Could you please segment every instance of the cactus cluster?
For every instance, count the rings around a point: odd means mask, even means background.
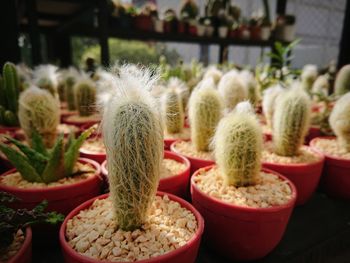
[[[330,115],[329,120],[330,125],[333,131],[337,137],[339,147],[345,150],[346,152],[350,152],[350,91],[344,95],[336,102],[334,107]]]
[[[18,126],[18,119],[17,115],[18,109],[18,101],[20,90],[19,78],[18,77],[16,67],[13,63],[8,62],[3,65],[2,79],[0,77],[0,125],[9,126]]]
[[[88,116],[92,115],[95,111],[94,109],[96,102],[96,87],[94,82],[88,79],[84,79],[82,80],[77,82],[74,87],[75,96],[75,100],[76,106],[80,116]]]
[[[214,135],[216,127],[218,123],[222,116],[223,104],[222,100],[217,90],[214,88],[215,86],[213,79],[210,78],[203,81],[192,93],[189,103],[189,118],[191,126],[191,140],[197,151],[209,151],[210,149],[209,145],[211,140]]]
[[[270,128],[274,127],[273,126],[272,122],[273,116],[275,109],[275,105],[277,97],[283,92],[283,89],[281,85],[277,84],[277,85],[271,87],[267,89],[263,92],[262,107],[263,112],[265,117],[267,126]]]
[[[350,64],[343,66],[338,73],[335,80],[334,87],[334,91],[337,96],[340,96],[345,94],[350,91]]]
[[[157,101],[153,98],[149,92],[154,83],[150,73],[146,71],[145,72],[125,66],[120,69],[119,76],[115,82],[116,87],[111,92],[109,100],[103,111],[103,118],[102,122],[103,138],[106,149],[107,156],[108,174],[110,186],[110,196],[113,206],[114,216],[119,227],[124,230],[131,231],[135,229],[140,228],[145,221],[150,207],[153,201],[160,178],[160,172],[163,155],[163,137],[162,120]]]
[[[63,141],[63,134],[59,136],[54,146],[51,150],[47,150],[41,137],[34,129],[32,139],[32,148],[12,138],[8,137],[7,138],[10,142],[17,146],[21,152],[19,152],[6,144],[0,144],[0,149],[25,180],[32,182],[46,183],[46,184],[57,181],[65,177],[74,176],[73,169],[79,157],[79,149],[83,143],[91,134],[95,128],[91,126],[91,128],[83,132],[76,140],[72,134],[65,145]]]
[[[172,88],[168,88],[165,92],[162,97],[162,110],[165,126],[167,133],[173,134],[175,133],[179,133],[183,130],[184,122],[184,113],[182,103],[180,96],[176,91],[176,90]]]
[[[304,143],[304,138],[309,129],[311,109],[309,96],[299,87],[295,87],[290,90],[285,92],[278,97],[273,118],[273,134],[274,150],[276,154],[283,156],[296,156],[300,147]]]
[[[238,103],[246,99],[247,97],[247,93],[245,88],[239,77],[239,73],[233,70],[232,70],[223,75],[218,85],[218,90],[223,99],[225,108],[229,111],[233,110]]]
[[[220,121],[215,134],[214,141],[214,148],[215,158],[226,185],[232,185],[236,187],[250,186],[256,184],[258,181],[261,165],[261,157],[263,141],[261,128],[252,108],[240,104],[247,104],[247,102],[241,102],[235,110],[227,115]]]

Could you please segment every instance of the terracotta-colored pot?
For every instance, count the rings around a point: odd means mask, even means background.
[[[202,217],[198,212],[192,205],[180,198],[168,193],[169,199],[179,203],[183,207],[191,211],[195,216],[198,223],[198,228],[193,238],[188,241],[187,244],[181,247],[163,255],[149,259],[136,261],[134,262],[141,263],[194,263],[197,255],[200,243],[204,228],[204,221]],[[94,198],[87,201],[76,208],[66,217],[60,229],[59,236],[63,254],[64,260],[67,263],[107,263],[107,261],[101,261],[84,256],[72,249],[66,240],[65,235],[66,228],[68,220],[69,220],[79,213],[82,210],[90,207],[94,200],[107,198],[109,194],[105,194]],[[157,192],[157,196],[162,196],[166,194],[162,192]]]
[[[183,154],[176,149],[176,144],[182,140],[177,140],[171,144],[170,149],[171,151],[176,153],[185,157],[190,161],[191,165],[191,174],[192,174],[199,169],[203,167],[209,166],[215,164],[215,161],[211,160],[206,160],[198,158],[188,156]]]
[[[186,169],[180,173],[176,175],[169,177],[160,179],[158,187],[158,191],[162,191],[165,192],[170,193],[183,198],[188,198],[189,188],[190,169],[191,165],[188,159],[176,153],[168,151],[164,151],[164,158],[168,159],[172,159],[176,161],[180,162],[186,165]],[[102,176],[108,181],[107,161],[104,161],[101,166]]]
[[[66,215],[75,207],[85,201],[100,194],[101,182],[100,174],[101,172],[100,165],[95,161],[83,158],[79,158],[79,162],[91,164],[95,170],[95,175],[90,177],[86,180],[71,184],[65,185],[55,186],[44,188],[33,188],[29,189],[25,188],[19,188],[0,184],[0,191],[5,191],[14,195],[20,199],[20,201],[11,203],[11,207],[20,208],[32,209],[37,205],[44,200],[48,201],[47,211],[56,211]],[[14,168],[1,175],[2,176],[16,172]]]
[[[339,198],[350,200],[350,160],[333,156],[325,153],[320,149],[315,146],[318,139],[326,139],[335,140],[337,137],[321,137],[315,138],[310,142],[310,147],[316,151],[325,155],[325,163],[322,176],[321,183],[322,187],[329,196]]]
[[[217,252],[233,261],[248,260],[258,259],[264,257],[274,249],[280,241],[284,233],[296,200],[297,192],[293,183],[283,176],[275,172],[263,168],[262,171],[274,174],[287,181],[292,190],[292,197],[290,201],[284,205],[267,208],[255,208],[239,206],[227,203],[203,193],[193,181],[200,171],[198,171],[192,176],[191,183],[191,188],[192,202],[195,208],[200,212],[204,219],[206,225],[204,235],[204,240],[208,246]],[[202,168],[206,171],[213,168],[213,166]]]
[[[14,256],[6,263],[30,263],[32,260],[32,231],[30,227],[26,227],[25,232],[25,238],[23,243],[21,247],[15,256]]]
[[[298,197],[296,203],[297,205],[301,205],[307,202],[311,197],[315,191],[318,185],[321,176],[324,163],[324,156],[316,151],[312,151],[319,157],[319,160],[315,162],[311,163],[307,163],[295,164],[291,163],[285,164],[280,163],[262,162],[263,167],[273,170],[283,175],[293,182],[298,192]],[[310,147],[304,146],[308,148]]]

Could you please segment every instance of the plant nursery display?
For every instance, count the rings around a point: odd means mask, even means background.
[[[322,185],[329,195],[341,198],[349,199],[350,197],[349,191],[350,183],[349,177],[350,161],[350,140],[349,136],[350,130],[349,118],[350,114],[350,93],[348,92],[339,99],[335,104],[329,118],[330,125],[336,137],[319,137],[312,140],[310,144],[312,148],[325,155],[325,165],[323,173],[323,183]]]
[[[196,171],[191,180],[191,191],[193,204],[203,216],[206,224],[204,236],[206,243],[217,252],[232,260],[251,260],[263,257],[271,251],[278,243],[282,237],[295,203],[297,194],[295,187],[287,178],[273,171],[261,168],[261,159],[263,144],[262,133],[252,107],[247,101],[232,112],[222,118],[216,130],[214,139],[216,166],[209,166]]]
[[[0,191],[0,218],[1,222],[0,227],[0,262],[11,262],[16,263],[20,262],[27,263],[31,262],[32,250],[32,232],[30,227],[31,225],[41,223],[56,224],[63,221],[64,216],[55,212],[44,212],[48,202],[44,201],[31,210],[21,209],[14,209],[7,206],[9,204],[17,200],[16,197],[6,192]]]
[[[13,204],[18,207],[31,209],[39,202],[44,199],[48,199],[48,209],[51,211],[57,211],[66,214],[74,207],[81,202],[97,195],[100,189],[101,181],[98,176],[100,173],[100,167],[96,162],[86,159],[79,159],[79,149],[83,142],[92,132],[93,128],[82,133],[76,140],[73,135],[69,137],[65,144],[61,134],[55,142],[52,149],[47,149],[42,138],[39,133],[34,130],[32,132],[32,142],[30,147],[10,137],[7,137],[8,141],[15,145],[19,151],[4,143],[0,144],[0,149],[6,156],[15,168],[8,171],[0,176],[0,190],[9,192],[15,195],[22,200]]]

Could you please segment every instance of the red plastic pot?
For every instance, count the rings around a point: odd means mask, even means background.
[[[133,18],[133,26],[137,29],[143,31],[151,31],[153,30],[153,26],[152,17],[150,16],[142,15],[138,15]]]
[[[215,164],[215,161],[211,160],[206,160],[198,158],[188,156],[183,154],[176,149],[176,144],[182,140],[177,140],[171,144],[170,149],[171,151],[176,153],[187,158],[190,161],[191,165],[191,174],[192,174],[196,171],[201,168]]]
[[[321,139],[326,139],[335,140],[335,137],[321,137],[315,138],[310,142],[310,147],[314,150],[325,155],[325,163],[322,177],[321,181],[322,187],[329,196],[339,198],[350,200],[350,160],[329,155],[329,154],[325,153],[320,149],[315,146],[317,140]]]
[[[83,146],[79,149],[80,157],[81,157],[90,159],[95,161],[101,164],[106,160],[106,152],[102,152],[98,153],[97,152],[89,151],[88,149],[84,149],[84,146]],[[102,136],[100,135],[96,135],[97,139],[98,139]],[[88,140],[91,140],[95,137],[93,137]],[[93,134],[92,136],[94,136]]]
[[[69,120],[69,116],[70,117],[74,115],[72,115],[65,117],[62,121],[62,123],[73,125],[77,126],[81,128],[84,125],[89,125],[91,126],[95,124],[101,122],[98,120],[85,120],[77,121]]]
[[[184,198],[188,198],[188,188],[190,176],[190,171],[191,165],[188,159],[176,153],[168,151],[164,151],[164,158],[168,159],[172,159],[176,161],[180,162],[186,165],[186,169],[182,172],[180,174],[165,178],[160,179],[158,187],[158,191],[161,191],[173,194],[180,197]],[[107,181],[108,172],[106,167],[108,161],[104,161],[101,166],[102,175],[103,175]]]
[[[263,161],[262,164],[264,168],[267,168],[282,174],[294,183],[298,191],[298,197],[296,203],[297,205],[301,205],[307,202],[315,191],[318,185],[321,176],[324,163],[324,156],[316,151],[312,151],[319,156],[319,160],[312,163],[290,164],[272,163]],[[310,147],[304,146],[308,148]]]
[[[96,170],[94,175],[83,181],[72,184],[42,188],[32,188],[34,189],[19,188],[11,186],[7,186],[0,184],[0,191],[5,191],[14,195],[20,199],[20,201],[11,203],[11,206],[15,208],[21,208],[32,209],[43,200],[48,200],[48,206],[47,211],[56,211],[66,215],[75,207],[85,201],[100,194],[101,182],[100,174],[101,172],[100,165],[95,161],[83,158],[79,158],[79,162],[91,164],[94,168]],[[15,172],[15,169],[12,169],[1,175],[2,176]]]
[[[198,171],[192,176],[191,185],[192,202],[195,208],[200,212],[204,219],[206,225],[204,235],[204,240],[208,246],[220,254],[232,260],[254,260],[264,257],[274,249],[280,241],[284,233],[296,200],[297,192],[293,183],[283,176],[275,172],[263,168],[262,171],[274,174],[287,181],[292,190],[292,197],[290,201],[284,205],[267,208],[255,208],[239,206],[227,203],[203,193],[194,183],[194,179],[200,171]],[[208,167],[202,168],[206,171],[213,168],[213,165]]]
[[[62,110],[61,109],[60,120],[62,122],[63,122],[65,118],[70,117],[68,116],[76,115],[77,113],[77,111],[70,111],[66,109]]]
[[[257,41],[261,40],[261,27],[259,26],[250,26],[250,33],[251,39],[255,40],[259,40]]]
[[[320,127],[316,126],[311,126],[309,130],[309,132],[307,136],[305,138],[305,144],[309,145],[310,141],[317,137],[320,137],[322,135]]]
[[[4,134],[8,135],[13,136],[15,132],[19,129],[21,128],[19,127],[14,127],[0,126],[0,134]]]
[[[139,263],[194,263],[197,255],[200,243],[204,228],[204,221],[202,217],[198,212],[192,205],[180,198],[168,193],[169,199],[178,202],[183,207],[191,211],[195,216],[197,220],[198,224],[198,228],[193,238],[188,241],[187,244],[177,249],[163,255],[154,258],[143,260],[135,261]],[[59,236],[60,241],[62,249],[64,260],[67,263],[108,263],[108,261],[101,261],[84,256],[75,251],[71,247],[67,242],[65,236],[66,227],[68,220],[77,215],[80,211],[89,207],[93,203],[95,199],[103,199],[108,197],[108,193],[94,198],[87,201],[76,208],[66,217],[60,229]],[[157,196],[162,196],[166,194],[162,192],[157,192]]]
[[[166,139],[165,137],[164,142],[164,149],[168,151],[169,150],[170,150],[171,143],[172,144],[178,139]]]
[[[25,238],[23,243],[21,247],[15,256],[14,256],[6,263],[30,263],[32,260],[32,232],[30,227],[26,227],[25,234]]]
[[[197,27],[194,25],[190,25],[188,30],[190,35],[193,36],[197,36]]]

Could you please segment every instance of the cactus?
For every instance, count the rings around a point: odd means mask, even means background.
[[[273,132],[274,150],[276,154],[283,156],[296,156],[300,147],[304,143],[304,138],[309,129],[310,121],[310,98],[301,88],[297,87],[284,93],[279,96],[279,100],[277,101],[273,119]]]
[[[24,132],[29,143],[33,142],[32,141],[32,133],[34,129],[43,137],[46,147],[52,147],[56,138],[57,132],[57,127],[59,123],[60,117],[60,111],[58,102],[48,91],[40,89],[36,87],[32,87],[22,92],[19,101],[19,109],[18,114],[20,125]]]
[[[237,104],[247,98],[246,90],[245,89],[239,78],[238,73],[235,71],[231,71],[227,73],[221,78],[221,79],[218,85],[218,90],[223,99],[224,103],[226,109],[230,110],[234,109]]]
[[[171,134],[177,133],[181,133],[183,129],[184,123],[184,115],[181,98],[180,98],[179,94],[174,90],[176,89],[168,89],[163,95],[162,107],[162,111],[164,116],[164,120],[166,131]]]
[[[276,99],[283,91],[283,90],[282,86],[277,84],[277,85],[271,87],[265,90],[263,94],[262,107],[265,118],[266,119],[266,123],[269,128],[272,128],[273,126],[272,122],[274,110],[275,110]]]
[[[19,80],[15,64],[8,62],[3,65],[3,72],[2,79],[0,79],[0,124],[7,126],[17,126],[18,124],[17,111],[18,113],[18,99],[20,90]]]
[[[305,65],[303,68],[301,75],[301,84],[303,88],[307,91],[310,91],[316,79],[318,74],[316,65]]]
[[[246,90],[247,95],[248,99],[251,103],[251,104],[255,106],[258,102],[260,99],[260,95],[258,90],[258,86],[253,74],[249,71],[248,70],[244,70],[240,72],[239,77]]]
[[[338,73],[335,80],[334,87],[334,91],[337,96],[341,96],[350,91],[350,64],[343,66]]]
[[[80,116],[88,116],[93,114],[94,113],[94,109],[93,109],[96,103],[96,88],[94,82],[90,81],[92,80],[82,80],[76,83],[74,87],[76,105]]]
[[[65,145],[63,141],[63,134],[61,134],[55,143],[51,151],[46,149],[42,138],[34,129],[32,135],[32,148],[10,137],[6,137],[8,141],[18,147],[21,153],[4,143],[0,144],[0,149],[25,180],[32,182],[49,183],[57,181],[65,177],[74,176],[73,169],[79,157],[79,149],[84,142],[94,131],[95,127],[94,126],[86,130],[76,139],[72,133]],[[81,171],[76,172],[81,174]]]
[[[215,158],[226,185],[233,185],[236,187],[250,186],[256,184],[259,177],[261,165],[261,157],[263,141],[262,138],[262,132],[258,121],[253,112],[246,109],[245,105],[243,107],[237,107],[234,111],[225,116],[219,123],[214,139],[214,148]],[[238,110],[238,108],[243,108],[246,110]],[[242,102],[245,104],[248,102]]]
[[[203,79],[206,79],[211,78],[215,81],[214,82],[216,86],[219,82],[222,76],[223,75],[221,71],[215,67],[212,67],[208,68],[203,77]]]
[[[58,93],[57,87],[58,85],[58,78],[57,67],[53,65],[42,65],[37,67],[36,66],[34,73],[34,83],[40,88],[46,90],[51,93],[51,95],[55,97],[57,99],[59,98]]]
[[[209,151],[209,146],[211,138],[214,137],[215,129],[222,115],[223,103],[221,98],[218,92],[214,87],[215,87],[214,81],[210,78],[203,81],[199,87],[192,92],[189,103],[189,116],[191,127],[191,139],[197,151]]]
[[[350,152],[350,91],[344,95],[336,102],[334,107],[330,115],[329,120],[330,125],[333,131],[337,137],[339,147],[345,150],[346,152]]]
[[[188,87],[181,79],[174,77],[173,77],[169,79],[168,88],[169,89],[174,89],[179,95],[182,102],[183,113],[184,112],[186,112],[186,110],[190,94],[190,91]]]
[[[74,90],[75,81],[77,81],[71,76],[66,78],[65,83],[66,98],[68,110],[72,111],[76,110],[76,106]]]
[[[313,84],[312,89],[312,93],[318,93],[323,95],[324,96],[328,96],[330,86],[329,81],[329,77],[327,73],[326,75],[322,75],[318,76],[314,83]]]
[[[161,164],[163,156],[163,132],[160,112],[158,110],[157,102],[151,95],[149,91],[154,82],[147,71],[140,74],[139,70],[129,71],[130,67],[125,66],[120,69],[119,77],[115,82],[116,87],[112,92],[109,101],[103,111],[103,118],[102,122],[103,138],[107,154],[108,174],[110,186],[110,196],[113,206],[114,216],[119,227],[124,230],[131,231],[140,228],[145,221],[150,207],[154,198],[159,181],[160,175]]]

